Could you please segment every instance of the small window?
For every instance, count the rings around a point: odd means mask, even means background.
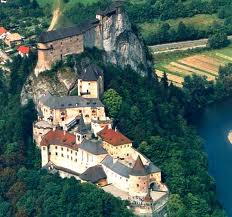
[[[69,159],[69,155],[67,155],[68,160]]]
[[[57,151],[56,153],[55,153],[57,157],[58,155]]]
[[[139,187],[139,184],[137,184],[137,187]]]
[[[71,153],[72,155],[72,151],[71,149]]]
[[[51,155],[51,152],[49,152],[49,155]]]
[[[63,152],[63,147],[61,149]]]
[[[62,157],[65,157],[63,156],[65,155],[61,154]]]
[[[77,152],[75,152],[76,157],[77,156]]]
[[[55,146],[55,149],[57,149],[57,146]]]
[[[43,150],[46,150],[46,147],[43,147]]]
[[[77,159],[75,159],[75,162],[77,162]]]
[[[67,147],[67,152],[69,152],[69,149]]]

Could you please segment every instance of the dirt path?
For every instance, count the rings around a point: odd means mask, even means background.
[[[57,5],[53,12],[53,17],[49,27],[47,31],[49,31],[54,30],[62,13],[61,10],[61,0],[57,0]]]

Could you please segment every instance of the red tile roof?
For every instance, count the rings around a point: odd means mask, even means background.
[[[45,134],[40,144],[42,146],[55,145],[68,146],[66,147],[75,148],[76,146],[76,139],[75,135],[69,133],[61,130],[56,130],[54,131],[52,130]]]
[[[2,35],[2,34],[7,32],[7,31],[4,27],[0,27],[0,35]]]
[[[19,46],[17,50],[23,54],[28,54],[30,50],[30,48],[26,46]]]
[[[108,127],[105,127],[103,130],[98,133],[98,134],[102,139],[104,141],[112,145],[117,146],[121,145],[126,144],[132,143],[132,141],[125,136],[119,132],[117,131],[112,130],[114,129],[108,129]]]

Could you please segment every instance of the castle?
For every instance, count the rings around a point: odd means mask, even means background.
[[[100,100],[103,90],[103,71],[95,65],[89,64],[88,70],[84,70],[78,81],[78,96],[54,96],[48,93],[41,97],[37,105],[38,115],[38,119],[33,126],[33,131],[34,141],[41,150],[42,162],[42,167],[53,173],[57,173],[62,177],[73,177],[84,182],[90,182],[97,185],[106,191],[125,200],[129,200],[132,208],[138,213],[150,214],[161,206],[163,199],[168,197],[168,188],[162,183],[161,176],[161,170],[157,167],[148,159],[136,150],[133,146],[131,140],[116,130],[112,129],[112,121],[106,115],[104,106]]]
[[[37,43],[38,56],[38,60],[37,65],[35,69],[35,74],[37,77],[40,72],[51,69],[53,63],[57,61],[61,60],[66,56],[72,54],[78,54],[84,52],[85,48],[91,48],[95,47],[99,49],[103,49],[107,51],[107,41],[104,45],[103,38],[103,31],[107,26],[111,25],[111,16],[114,15],[119,16],[122,12],[122,2],[116,2],[104,11],[99,11],[96,16],[96,20],[89,20],[82,23],[76,26],[45,32],[40,35],[38,45]]]

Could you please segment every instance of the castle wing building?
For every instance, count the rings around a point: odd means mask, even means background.
[[[40,99],[38,105],[38,109],[42,112],[43,120],[47,121],[53,124],[54,125],[59,125],[65,129],[65,125],[69,123],[78,116],[83,116],[83,118],[86,124],[90,124],[91,123],[91,119],[95,118],[96,119],[105,118],[105,108],[101,101],[98,99],[94,99],[90,98],[86,99],[78,96],[64,96],[60,97],[58,96],[54,96],[49,93],[47,93]]]

